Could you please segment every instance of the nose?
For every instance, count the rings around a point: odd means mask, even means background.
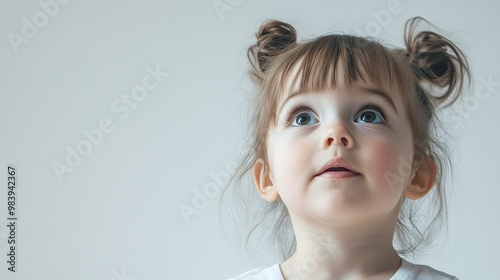
[[[322,140],[322,144],[323,148],[327,148],[331,146],[332,145],[338,145],[343,146],[348,149],[352,149],[354,146],[354,141],[352,137],[349,133],[344,127],[340,125],[336,125],[336,126],[329,128],[325,134]]]

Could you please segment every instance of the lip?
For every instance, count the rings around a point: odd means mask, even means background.
[[[356,176],[361,174],[345,159],[341,157],[337,157],[339,158],[334,158],[326,162],[322,168],[321,168],[319,173],[315,175],[318,176],[332,178],[340,178],[351,177]],[[348,170],[338,171],[330,171],[326,172],[328,169],[333,168],[341,168],[341,167],[346,169]]]

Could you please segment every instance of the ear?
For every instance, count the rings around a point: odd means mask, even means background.
[[[410,184],[405,191],[405,196],[410,199],[416,200],[421,198],[427,194],[432,188],[435,182],[437,174],[437,167],[435,162],[432,156],[426,155],[425,160],[427,161],[427,165],[421,165],[413,174]]]
[[[267,168],[265,163],[263,159],[259,158],[253,166],[253,173],[254,181],[256,188],[258,192],[261,197],[269,202],[273,202],[277,199],[279,194],[276,190],[275,186],[274,186],[269,174],[270,174],[269,168]]]

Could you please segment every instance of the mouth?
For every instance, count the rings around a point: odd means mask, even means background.
[[[342,167],[331,167],[333,168],[329,168],[322,173],[318,175],[318,176],[330,178],[338,178],[351,177],[359,175],[359,173],[354,172],[346,168]]]
[[[339,172],[346,171],[354,173],[356,173],[352,171],[347,168],[343,167],[331,167],[329,168],[322,173],[327,172]]]
[[[326,163],[321,170],[316,176],[331,178],[340,178],[351,177],[356,176],[361,174],[355,170],[348,161],[342,158],[334,158]]]

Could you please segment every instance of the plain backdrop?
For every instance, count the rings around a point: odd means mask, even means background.
[[[403,24],[410,17],[423,16],[438,27],[464,50],[470,60],[473,73],[472,97],[449,114],[448,124],[454,128],[453,141],[455,177],[450,198],[449,232],[438,239],[435,249],[417,261],[466,279],[491,279],[499,275],[498,254],[500,248],[498,163],[500,134],[497,119],[500,104],[499,37],[496,30],[500,25],[498,1],[320,1],[204,0],[192,1],[89,1],[69,0],[57,2],[47,0],[11,1],[1,0],[0,6],[0,132],[0,256],[0,279],[73,279],[113,280],[132,279],[225,279],[254,267],[273,265],[274,257],[250,260],[224,239],[219,228],[217,203],[220,193],[213,187],[225,179],[220,176],[235,159],[244,134],[245,112],[241,104],[252,89],[245,75],[248,68],[245,51],[255,40],[254,34],[266,19],[287,21],[297,29],[300,42],[327,33],[366,33],[389,45],[403,46]],[[17,168],[16,204],[16,273],[8,271],[7,255],[10,250],[7,216],[7,168],[11,164]],[[198,210],[187,219],[180,213],[183,206],[194,207],[197,202]],[[205,190],[212,190],[206,200],[194,201]]]

